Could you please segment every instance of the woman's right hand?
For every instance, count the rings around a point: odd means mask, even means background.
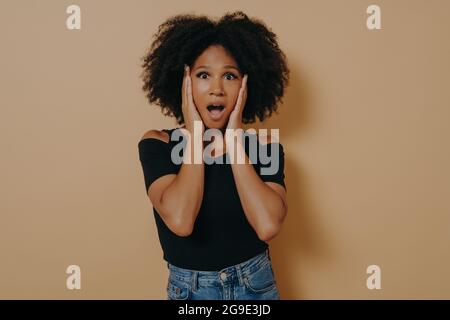
[[[182,89],[182,111],[186,129],[192,134],[194,133],[194,121],[200,121],[202,130],[201,133],[203,136],[204,130],[204,124],[200,116],[193,100],[192,87],[192,80],[190,76],[190,67],[185,65],[183,80]]]

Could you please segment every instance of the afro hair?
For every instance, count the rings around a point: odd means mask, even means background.
[[[262,121],[276,111],[278,103],[282,101],[283,94],[289,80],[289,70],[287,66],[285,55],[278,46],[277,37],[261,20],[251,19],[241,11],[226,13],[217,23],[206,16],[184,15],[173,16],[160,25],[150,48],[142,58],[142,69],[143,89],[150,104],[154,103],[160,106],[164,115],[176,118],[178,124],[185,124],[181,107],[181,89],[185,64],[192,66],[203,51],[212,45],[221,45],[233,56],[241,71],[249,76],[247,101],[242,116],[242,123],[254,123],[257,116]]]

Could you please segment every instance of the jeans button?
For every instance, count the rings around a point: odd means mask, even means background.
[[[227,276],[225,272],[223,272],[220,274],[220,278],[224,281],[226,280]]]

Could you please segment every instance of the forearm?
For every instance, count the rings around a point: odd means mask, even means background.
[[[185,151],[183,155],[183,162],[179,171],[176,177],[168,187],[164,191],[161,197],[161,204],[167,208],[167,212],[170,212],[173,223],[180,229],[182,233],[187,235],[191,233],[194,224],[202,203],[204,190],[204,164],[202,159],[199,164],[194,163],[194,152],[190,152],[194,149],[194,139],[192,134],[192,138],[188,137]],[[202,146],[201,142],[197,142],[197,146]]]
[[[236,144],[237,148],[242,154],[246,163],[238,163],[235,159],[231,165],[236,186],[243,209],[249,222],[256,232],[261,240],[268,240],[278,233],[280,229],[287,211],[281,196],[265,183],[261,179],[258,175],[246,154],[242,144],[239,140]],[[230,156],[234,157],[235,152],[231,151]],[[227,150],[232,150],[231,146],[227,146]]]

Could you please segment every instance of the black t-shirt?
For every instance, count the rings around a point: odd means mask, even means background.
[[[193,232],[188,237],[179,237],[167,227],[157,211],[153,208],[159,238],[164,255],[164,260],[178,267],[188,269],[203,271],[218,271],[222,269],[245,261],[266,250],[269,244],[260,240],[248,221],[242,207],[233,176],[231,164],[226,162],[231,157],[226,153],[216,158],[221,157],[223,164],[215,163],[210,164],[204,163],[205,169],[204,194],[203,201],[194,226]],[[155,138],[145,138],[138,143],[139,156],[144,175],[146,194],[150,185],[161,176],[178,173],[182,164],[174,164],[171,159],[172,148],[180,142],[169,139],[168,143]],[[278,144],[278,170],[273,174],[261,174],[260,167],[271,167],[267,160],[260,161],[260,156],[257,157],[258,161],[252,163],[257,173],[264,182],[269,181],[278,183],[286,188],[284,180],[284,151],[281,143],[275,142],[265,145],[257,143],[258,156],[261,148],[267,148],[260,152],[271,157],[271,144]],[[249,139],[244,139],[247,157],[249,155]],[[171,136],[172,132],[178,128],[165,130]],[[256,136],[245,132],[245,137]]]

